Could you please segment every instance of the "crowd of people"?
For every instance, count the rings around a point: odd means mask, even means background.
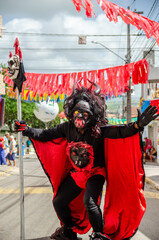
[[[15,159],[16,153],[19,154],[19,151],[17,142],[16,137],[15,137],[8,132],[7,131],[3,137],[0,137],[0,165],[5,165],[12,166],[10,165],[16,166],[15,163]],[[31,142],[29,138],[26,142],[26,153],[29,154],[30,150]],[[24,152],[25,146],[23,142],[23,144],[23,154],[24,156]]]
[[[17,146],[16,139],[12,134],[11,136],[8,132],[6,133],[5,133],[4,137],[0,137],[0,164],[3,165],[3,164],[6,165],[11,166],[13,164],[14,167],[15,165],[15,158],[16,150]]]

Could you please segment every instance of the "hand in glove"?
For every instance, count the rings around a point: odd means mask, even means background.
[[[20,132],[25,130],[27,126],[26,122],[24,120],[18,121],[20,120],[15,120],[14,125],[14,127],[15,131]]]
[[[138,111],[138,117],[137,122],[136,122],[139,128],[142,128],[147,125],[153,120],[159,116],[159,114],[156,114],[158,111],[157,107],[155,106],[152,107],[151,105],[147,107],[141,115],[141,113],[139,109],[137,109]]]

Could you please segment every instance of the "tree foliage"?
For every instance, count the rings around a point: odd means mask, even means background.
[[[22,101],[21,104],[22,115],[22,119],[26,121],[29,126],[36,128],[46,128],[45,123],[36,118],[34,111],[36,107],[35,102],[28,102]],[[5,117],[4,122],[10,127],[10,131],[12,131],[11,126],[14,120],[17,119],[17,101],[14,99],[8,98],[8,96],[5,96]],[[46,125],[49,127],[54,127],[60,124],[60,119],[58,115],[57,117]],[[63,108],[63,104],[61,101],[59,104],[59,112],[61,112]]]

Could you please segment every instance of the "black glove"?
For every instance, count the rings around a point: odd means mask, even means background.
[[[15,120],[14,125],[14,127],[15,131],[20,132],[25,130],[27,126],[26,122],[24,120],[18,121],[20,120]]]
[[[137,122],[136,122],[139,128],[142,128],[147,125],[153,120],[159,116],[159,114],[156,114],[158,111],[157,107],[155,106],[152,107],[151,105],[147,107],[141,115],[141,113],[139,109],[137,109],[138,113],[138,117]]]

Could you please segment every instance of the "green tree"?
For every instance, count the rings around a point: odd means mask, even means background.
[[[36,107],[35,102],[28,102],[22,101],[21,103],[22,115],[22,119],[26,121],[29,126],[37,128],[45,128],[45,126],[44,122],[41,121],[35,117],[34,111]],[[4,96],[5,100],[5,118],[4,122],[9,126],[10,130],[11,131],[12,131],[11,127],[14,120],[17,119],[17,100],[9,98],[7,97],[9,96]],[[60,124],[60,119],[58,115],[55,119],[48,123],[48,127],[54,127]],[[60,113],[63,109],[63,103],[61,102],[57,105],[59,105],[59,111]]]
[[[34,111],[36,109],[36,105],[35,102],[28,102],[22,101],[21,104],[22,115],[22,119],[26,121],[29,126],[37,128],[46,128],[45,123],[36,118]],[[12,124],[15,119],[17,119],[17,100],[9,98],[6,94],[6,96],[4,96],[5,100],[5,118],[4,122],[9,126],[11,133],[12,131]],[[49,128],[57,126],[59,123],[60,125],[60,118],[58,115],[56,118],[48,123],[48,126]],[[62,110],[63,112],[63,102],[60,102],[58,103],[59,107],[59,114]],[[2,64],[1,65],[2,69],[7,69],[7,66]],[[6,74],[4,70],[2,73],[4,75]]]

